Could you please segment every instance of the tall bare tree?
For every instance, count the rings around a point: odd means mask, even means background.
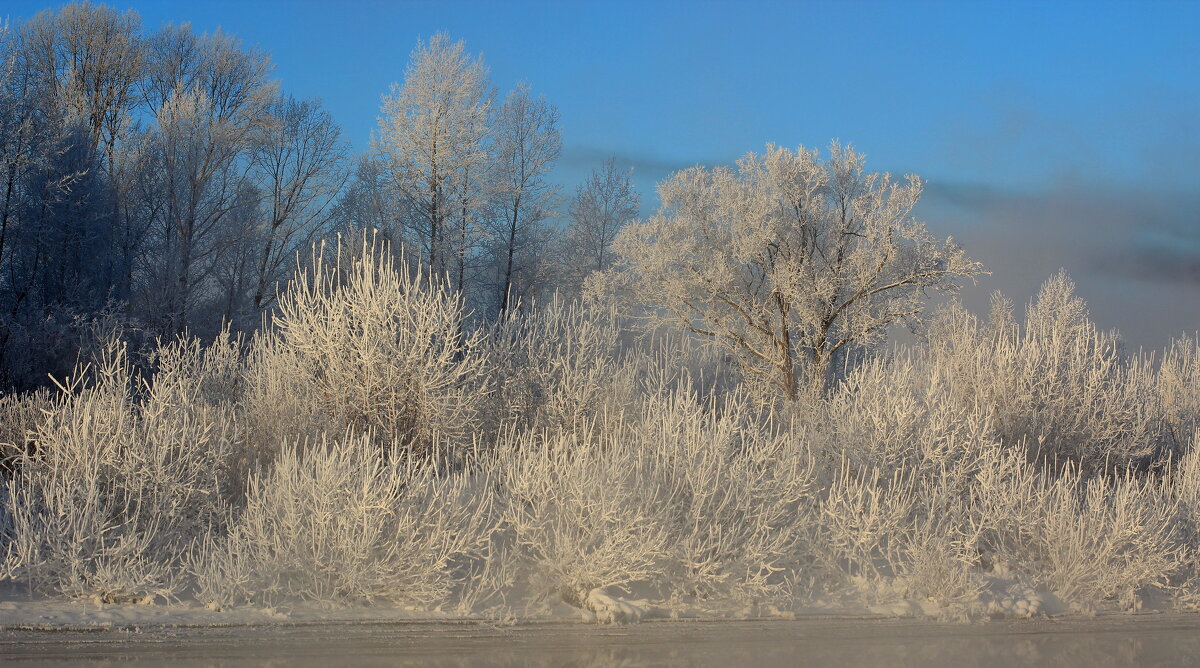
[[[144,73],[145,59],[140,37],[140,19],[134,11],[119,12],[109,7],[82,2],[69,4],[57,11],[44,10],[22,26],[23,52],[27,67],[41,78],[47,94],[65,114],[77,119],[85,128],[94,150],[98,150],[105,166],[112,165],[117,144],[127,131],[133,120],[131,110],[136,101],[139,83]]]
[[[496,263],[498,312],[502,315],[508,311],[514,298],[529,290],[537,262],[546,260],[538,255],[546,244],[549,231],[544,224],[557,206],[559,187],[547,179],[561,152],[561,134],[558,128],[559,116],[557,109],[541,96],[534,98],[529,84],[522,82],[509,94],[497,113],[493,131],[495,144],[492,167],[493,205],[489,228],[490,244]]]
[[[639,215],[640,199],[633,184],[633,170],[617,170],[614,158],[609,158],[601,167],[593,170],[586,182],[578,187],[569,207],[570,222],[563,239],[561,255],[565,264],[561,271],[565,283],[563,288],[569,292],[579,292],[588,274],[607,270],[612,264],[612,244],[622,228]]]
[[[334,229],[349,236],[358,237],[364,232],[382,235],[384,240],[398,252],[405,244],[405,231],[401,226],[402,217],[400,195],[396,192],[389,168],[377,155],[366,154],[359,157],[354,163],[353,173],[335,205],[332,214]]]
[[[146,62],[138,15],[134,11],[119,12],[109,7],[84,2],[69,4],[56,11],[45,10],[22,26],[22,58],[41,91],[43,109],[56,109],[65,124],[78,128],[86,139],[107,182],[105,204],[108,210],[93,222],[110,247],[102,249],[103,257],[91,258],[98,271],[103,271],[110,295],[123,299],[129,296],[130,257],[121,241],[130,236],[126,228],[136,224],[125,216],[128,210],[124,200],[130,175],[122,170],[130,163],[120,153],[136,125],[135,111]]]
[[[39,136],[41,128],[35,121],[36,105],[30,92],[31,84],[28,72],[19,66],[19,45],[13,31],[5,25],[0,27],[0,165],[3,169],[3,193],[0,202],[0,272],[4,269],[9,246],[11,229],[16,226],[21,206],[25,173],[38,158]]]
[[[269,58],[260,52],[243,49],[236,39],[221,33],[197,36],[186,27],[168,26],[149,40],[154,65],[147,86],[147,102],[155,111],[157,125],[153,146],[163,180],[164,205],[158,208],[159,265],[156,278],[163,287],[164,329],[172,333],[183,330],[198,287],[231,238],[221,229],[233,212],[245,211],[249,146],[253,135],[265,123],[266,109],[275,96],[275,84],[268,79],[271,69]]]
[[[262,204],[266,215],[255,236],[258,252],[254,277],[252,304],[256,313],[269,307],[274,298],[271,288],[280,278],[289,258],[301,247],[309,245],[313,237],[330,217],[334,200],[346,182],[347,174],[344,165],[347,149],[340,137],[340,129],[318,101],[300,101],[284,96],[267,107],[267,118],[254,144],[252,159],[263,198]]]

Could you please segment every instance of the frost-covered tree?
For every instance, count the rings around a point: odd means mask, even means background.
[[[169,332],[180,332],[187,324],[189,312],[195,305],[197,288],[237,237],[228,233],[233,214],[245,211],[250,184],[246,176],[248,164],[247,155],[255,131],[265,123],[266,109],[277,93],[268,77],[272,66],[264,53],[243,49],[237,39],[219,32],[198,37],[187,27],[167,26],[149,41],[154,64],[147,85],[147,102],[155,113],[157,125],[150,148],[162,177],[155,229],[158,245],[149,264],[149,280],[161,287],[156,299],[164,317],[163,328]]]
[[[131,112],[137,97],[137,85],[144,71],[144,55],[139,34],[140,20],[136,14],[84,2],[40,12],[24,24],[4,46],[7,88],[3,105],[17,125],[0,131],[9,137],[0,151],[6,155],[5,222],[15,222],[13,205],[19,196],[40,193],[41,204],[27,209],[24,219],[36,232],[23,238],[46,251],[40,259],[34,248],[34,259],[24,277],[50,289],[23,305],[97,302],[114,293],[124,296],[124,292],[110,284],[114,275],[119,275],[117,255],[109,244],[120,237],[118,151],[134,122]],[[22,176],[31,177],[35,173],[21,168],[40,164],[35,182],[20,183]],[[81,295],[90,292],[93,298],[80,300],[64,294],[67,289]]]
[[[45,93],[65,112],[80,124],[105,165],[111,167],[117,145],[133,121],[130,111],[137,96],[137,86],[144,71],[144,53],[139,35],[140,19],[134,11],[119,12],[109,7],[84,2],[69,4],[56,11],[47,9],[34,17],[22,27],[22,54],[26,67],[36,74]]]
[[[481,58],[468,56],[463,42],[452,42],[446,34],[438,33],[426,43],[420,41],[412,53],[403,84],[394,84],[390,94],[384,96],[376,147],[388,161],[396,185],[408,205],[404,221],[414,241],[421,248],[422,259],[437,273],[459,275],[471,232],[465,213],[470,185],[477,180],[487,158],[484,142],[492,94],[488,71]]]
[[[34,109],[24,95],[27,86],[22,83],[17,67],[17,57],[12,30],[6,25],[0,25],[0,168],[3,180],[0,184],[3,190],[0,200],[0,270],[4,267],[10,221],[16,220],[16,211],[20,198],[21,177],[33,158],[32,151],[34,128],[32,120]]]
[[[570,222],[564,238],[564,257],[569,264],[564,271],[571,285],[580,286],[589,273],[608,269],[612,263],[612,244],[621,229],[638,216],[640,201],[632,180],[633,170],[617,170],[614,159],[609,158],[601,168],[594,169],[587,181],[578,187],[569,208]]]
[[[282,270],[300,248],[309,246],[315,233],[330,216],[333,201],[347,179],[343,164],[347,148],[340,138],[340,129],[318,101],[300,101],[284,96],[267,107],[267,121],[253,144],[252,159],[264,199],[262,205],[266,216],[255,233],[256,253],[252,302],[255,313],[267,307],[274,301],[272,286],[282,278]]]
[[[548,176],[561,152],[561,134],[558,128],[559,112],[541,96],[535,98],[528,83],[521,82],[508,96],[497,114],[493,129],[494,141],[492,172],[493,199],[488,224],[489,240],[494,263],[496,294],[499,314],[507,312],[515,299],[527,293],[536,276],[538,265],[544,258],[540,256],[550,234],[544,223],[552,215],[558,199],[558,186],[548,181]]]
[[[394,187],[388,167],[378,156],[366,154],[359,157],[354,163],[353,172],[331,213],[333,229],[344,235],[353,236],[369,231],[378,235],[397,252],[405,247],[406,236],[401,225],[402,201]],[[417,256],[416,251],[412,249],[411,254]]]
[[[824,392],[829,382],[831,363],[846,346],[869,344],[882,338],[889,325],[919,320],[928,291],[953,292],[959,279],[982,274],[982,266],[969,258],[952,240],[938,241],[910,214],[923,189],[915,175],[896,183],[889,174],[865,172],[864,156],[835,142],[823,161],[816,150],[790,150],[769,145],[763,155],[748,153],[734,169],[693,167],[674,174],[659,186],[661,210],[648,220],[627,225],[613,246],[619,260],[609,276],[660,315],[663,311],[692,332],[713,338],[738,357],[746,374],[766,380],[789,399]]]
[[[139,96],[139,85],[145,73],[146,55],[140,34],[141,20],[133,10],[121,12],[107,6],[76,2],[55,10],[45,10],[28,21],[21,29],[23,67],[35,83],[43,110],[53,109],[86,140],[94,159],[100,178],[95,184],[106,192],[104,216],[92,216],[97,226],[107,228],[100,236],[111,244],[111,248],[99,248],[103,255],[90,258],[93,274],[106,273],[105,281],[112,281],[111,295],[119,299],[128,299],[130,255],[122,243],[131,236],[129,228],[138,225],[124,214],[129,210],[125,198],[129,176],[125,144],[138,124],[134,112]]]

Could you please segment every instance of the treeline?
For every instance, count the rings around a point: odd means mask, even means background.
[[[200,34],[184,23],[147,31],[136,13],[83,2],[47,11],[0,32],[0,386],[17,391],[47,384],[48,373],[59,377],[115,330],[136,345],[186,332],[209,339],[227,325],[236,331],[256,328],[274,304],[278,285],[294,272],[297,253],[324,237],[375,229],[401,257],[449,277],[476,317],[493,317],[516,302],[551,290],[578,291],[588,270],[605,268],[613,235],[639,208],[629,175],[608,162],[568,200],[548,177],[561,151],[558,111],[525,83],[503,96],[491,85],[485,63],[442,34],[418,45],[403,79],[384,99],[382,125],[370,149],[356,158],[321,101],[294,99],[273,81],[270,56],[225,33]]]

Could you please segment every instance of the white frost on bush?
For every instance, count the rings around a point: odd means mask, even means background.
[[[245,342],[225,336],[205,346],[190,338],[161,345],[148,378],[137,379],[118,347],[51,398],[44,394],[0,400],[5,471],[0,483],[0,576],[43,594],[104,603],[194,598],[216,609],[287,612],[297,606],[393,605],[507,619],[544,610],[622,624],[651,616],[786,615],[809,607],[957,618],[1034,616],[1136,607],[1163,598],[1195,607],[1200,592],[1200,340],[1177,340],[1159,361],[1122,352],[1115,338],[1094,328],[1063,276],[1050,281],[1021,326],[1003,301],[986,324],[953,307],[936,319],[925,343],[847,364],[837,385],[820,401],[780,402],[735,375],[720,352],[678,332],[645,330],[595,305],[557,302],[515,310],[499,325],[469,324],[458,298],[437,281],[392,264],[382,249],[369,247],[340,263],[322,264],[292,285],[269,329]]]

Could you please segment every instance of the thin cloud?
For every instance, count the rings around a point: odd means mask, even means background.
[[[929,184],[918,214],[927,220],[934,234],[952,234],[973,255],[985,263],[992,274],[964,294],[971,306],[982,309],[990,292],[1000,290],[1020,303],[1033,295],[1042,281],[1062,267],[1072,275],[1101,327],[1118,327],[1132,344],[1158,348],[1174,335],[1200,328],[1200,194],[1187,191],[1113,186],[1062,180],[1036,191],[1006,190],[980,184],[939,182]]]

